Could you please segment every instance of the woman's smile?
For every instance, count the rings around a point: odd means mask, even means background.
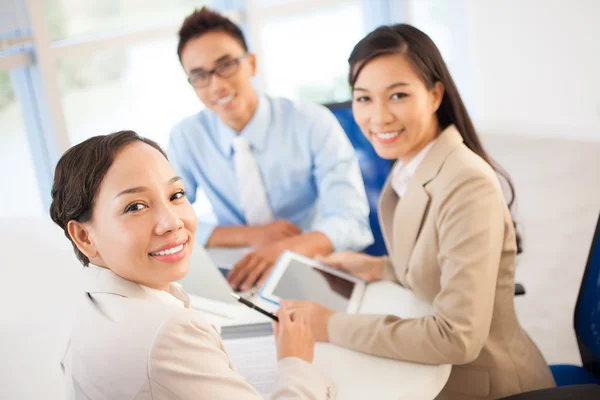
[[[389,143],[396,141],[400,136],[400,135],[404,133],[406,129],[402,127],[402,129],[395,131],[379,132],[375,132],[371,131],[371,136],[375,138],[378,142],[386,144]]]
[[[162,262],[166,262],[170,263],[179,261],[184,258],[187,254],[187,247],[188,240],[173,243],[169,244],[156,251],[148,253],[148,255]]]

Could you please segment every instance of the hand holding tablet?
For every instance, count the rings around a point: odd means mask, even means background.
[[[366,285],[365,281],[350,274],[322,264],[314,260],[286,250],[281,256],[276,263],[268,279],[259,294],[264,299],[279,305],[282,299],[313,301],[338,312],[354,313],[358,310]]]
[[[373,256],[362,253],[350,251],[334,252],[327,256],[319,256],[315,257],[316,261],[322,264],[328,265],[349,273],[369,283],[383,279],[383,273],[385,262],[385,257],[377,256]]]

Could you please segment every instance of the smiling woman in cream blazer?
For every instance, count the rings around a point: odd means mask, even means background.
[[[519,325],[513,303],[515,265],[518,243],[513,221],[497,175],[502,175],[512,190],[509,178],[492,165],[478,138],[462,101],[437,48],[424,33],[409,25],[402,24],[377,29],[357,44],[350,58],[354,116],[359,126],[381,157],[397,161],[382,191],[379,207],[380,220],[389,257],[373,257],[356,253],[337,253],[320,260],[370,281],[385,279],[397,282],[434,307],[433,314],[422,318],[399,318],[395,316],[348,315],[334,312],[318,304],[290,300],[282,303],[295,314],[309,318],[316,339],[379,356],[428,364],[453,364],[452,371],[439,399],[491,399],[553,386],[554,382],[550,370],[537,347]]]
[[[92,137],[68,150],[57,164],[52,192],[51,217],[63,230],[73,245],[77,256],[83,265],[83,286],[78,303],[71,337],[62,361],[69,399],[117,400],[260,399],[259,393],[236,372],[219,335],[198,311],[190,309],[188,296],[176,282],[188,273],[197,219],[186,197],[182,182],[174,173],[164,153],[157,144],[129,130],[108,135]],[[278,361],[278,374],[271,399],[335,399],[336,392],[334,383],[312,365],[314,340],[307,322],[301,317],[292,318],[283,309],[278,313],[279,323],[274,324]]]

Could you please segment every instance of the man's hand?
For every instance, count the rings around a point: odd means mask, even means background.
[[[323,233],[314,231],[303,235],[297,235],[292,237],[288,237],[261,247],[250,253],[237,263],[228,275],[228,281],[231,287],[235,290],[240,289],[244,291],[249,289],[258,281],[257,285],[262,286],[266,280],[270,271],[282,252],[285,250],[290,250],[312,258],[316,254],[327,254],[331,252],[332,248],[331,242]]]
[[[238,247],[251,246],[256,248],[289,238],[297,237],[302,233],[299,227],[285,220],[280,220],[264,225],[244,226],[219,226],[214,229],[206,243],[206,247]]]
[[[249,289],[258,281],[258,285],[262,286],[277,259],[285,248],[283,242],[279,241],[262,247],[248,254],[237,263],[229,273],[227,279],[231,287],[235,290],[239,289],[245,291]]]
[[[256,248],[271,244],[280,240],[299,235],[302,233],[300,228],[286,220],[279,220],[268,224],[256,226],[252,226],[252,231],[250,237],[248,238],[249,244]]]

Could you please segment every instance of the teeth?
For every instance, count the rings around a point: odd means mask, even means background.
[[[222,98],[216,101],[216,104],[221,105],[222,105],[229,102],[230,101],[235,97],[235,94],[232,94],[232,95],[225,97]]]
[[[388,132],[383,132],[375,133],[376,136],[383,139],[391,139],[399,135],[402,131],[403,130],[398,130],[400,131]]]
[[[155,256],[161,256],[168,255],[180,252],[183,249],[184,245],[185,244],[182,244],[178,246],[173,248],[168,249],[158,252],[150,253],[150,255]]]

